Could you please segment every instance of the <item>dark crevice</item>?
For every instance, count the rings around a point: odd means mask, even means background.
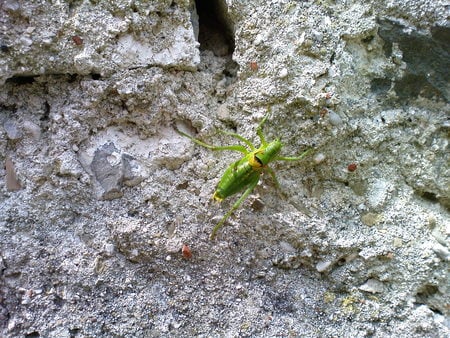
[[[237,126],[235,122],[231,120],[226,120],[228,121],[223,121],[223,122],[226,127],[234,132],[237,132]]]
[[[40,121],[47,121],[49,120],[50,110],[50,106],[48,102],[46,100],[44,103],[44,114],[40,117]]]
[[[40,337],[40,336],[39,332],[35,331],[32,332],[27,334],[25,334],[25,337],[28,338],[36,338]]]
[[[371,91],[376,94],[379,95],[386,95],[391,86],[391,80],[388,78],[374,78],[371,82]]]
[[[425,191],[421,193],[421,197],[433,203],[438,203],[439,201],[435,193]]]
[[[418,290],[415,296],[415,304],[425,304],[434,312],[442,315],[444,311],[441,307],[439,301],[443,296],[439,289],[436,285],[430,284],[425,284]]]
[[[74,329],[69,329],[69,333],[71,338],[74,337],[78,336],[80,334],[81,330],[78,328],[72,328]]]
[[[23,85],[30,84],[34,83],[35,81],[36,76],[14,76],[12,77],[7,79],[6,82],[7,83],[11,83],[19,85]]]
[[[217,56],[223,56],[232,55],[235,47],[234,34],[234,26],[228,15],[227,6],[225,0],[196,0],[195,3],[198,16],[199,25],[198,38],[201,50],[210,50]]]
[[[333,52],[330,57],[330,60],[329,61],[332,66],[334,63],[335,58],[336,56],[336,52]]]
[[[78,75],[76,74],[69,74],[69,77],[67,82],[69,83],[73,83],[77,81],[78,77]]]
[[[420,197],[424,200],[433,203],[439,204],[448,211],[450,212],[450,199],[446,197],[440,196],[435,193],[428,191],[415,191],[416,195]]]

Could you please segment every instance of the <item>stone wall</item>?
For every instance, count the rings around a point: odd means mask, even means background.
[[[450,30],[446,0],[317,1],[197,0],[38,1],[5,0],[0,3],[0,162],[0,270],[0,335],[7,337],[143,337],[164,336],[289,337],[442,337],[450,335],[448,274],[450,225],[449,112]],[[227,166],[243,156],[237,151],[210,151],[176,132],[177,128],[211,145],[234,145],[239,141],[225,132],[239,134],[260,146],[255,127],[269,111],[263,131],[269,141],[278,137],[283,141],[282,156],[295,156],[310,148],[314,151],[301,161],[275,161],[270,164],[279,182],[279,188],[267,173],[212,241],[209,233],[242,193],[238,193],[217,204],[210,198]]]

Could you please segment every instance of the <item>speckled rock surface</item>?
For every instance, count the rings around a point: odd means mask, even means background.
[[[0,187],[0,335],[7,337],[217,337],[444,337],[450,335],[449,263],[450,259],[449,76],[450,27],[446,0],[327,1],[188,1],[64,1],[55,2],[7,0],[0,3],[0,176],[4,182]],[[208,234],[240,195],[215,203],[210,199],[225,168],[241,155],[229,151],[213,152],[176,133],[176,127],[214,145],[230,145],[238,141],[219,131],[235,132],[257,143],[255,127],[268,111],[272,112],[263,129],[269,140],[280,136],[284,143],[283,156],[294,156],[311,147],[315,151],[301,162],[274,162],[280,189],[265,174],[253,192],[211,242]]]

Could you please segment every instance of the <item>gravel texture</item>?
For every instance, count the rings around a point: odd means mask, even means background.
[[[76,1],[3,0],[0,4],[0,172],[3,182],[0,188],[0,337],[446,337],[450,336],[449,262],[450,258],[450,169],[449,165],[450,29],[447,0],[299,1],[226,0]],[[210,197],[227,166],[243,155],[236,152],[207,150],[175,132],[177,128],[213,145],[231,145],[238,141],[220,131],[235,132],[258,143],[255,128],[268,111],[272,112],[263,129],[268,139],[282,138],[284,156],[294,156],[311,147],[315,151],[302,161],[272,163],[281,187],[277,189],[269,175],[263,175],[257,187],[212,241],[208,238],[214,226],[240,196],[234,195],[217,204]]]

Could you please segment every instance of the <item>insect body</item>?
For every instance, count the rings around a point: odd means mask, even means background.
[[[210,145],[192,137],[184,132],[177,130],[181,135],[187,137],[197,144],[214,151],[221,150],[231,150],[243,153],[244,157],[231,164],[226,170],[218,184],[213,196],[216,201],[220,202],[224,199],[246,189],[241,196],[213,229],[210,238],[214,239],[218,230],[219,230],[227,219],[241,204],[253,190],[259,181],[260,177],[263,172],[269,172],[277,187],[279,185],[274,172],[268,165],[271,162],[276,160],[293,161],[301,160],[313,150],[309,149],[296,157],[283,157],[278,155],[281,150],[283,145],[279,139],[269,142],[266,141],[262,131],[262,127],[268,117],[268,113],[259,124],[256,131],[261,143],[260,147],[256,148],[249,140],[235,133],[222,132],[237,139],[245,144],[248,148],[240,144],[227,146],[218,146]]]

